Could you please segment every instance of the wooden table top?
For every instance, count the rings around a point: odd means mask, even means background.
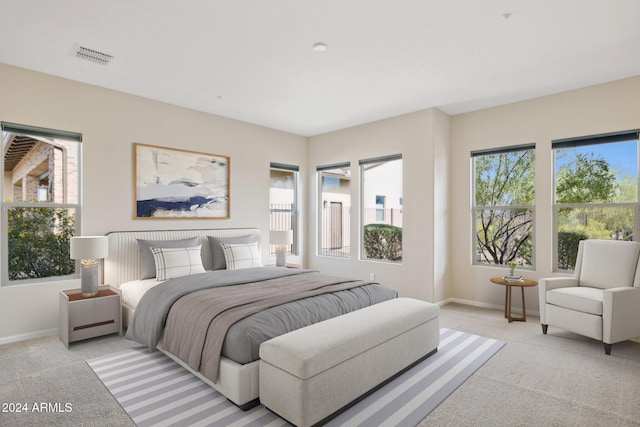
[[[510,281],[506,280],[502,277],[495,277],[490,279],[491,282],[496,284],[508,286],[512,286],[529,287],[538,285],[537,281],[524,278],[519,281]]]

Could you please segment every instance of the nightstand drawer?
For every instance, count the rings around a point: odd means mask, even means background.
[[[118,333],[120,329],[119,323],[116,323],[111,320],[111,323],[99,324],[94,324],[90,326],[82,327],[69,331],[69,341],[72,342],[92,338],[99,336],[115,333]]]
[[[119,332],[120,324],[118,317],[119,313],[120,297],[118,295],[114,296],[91,298],[86,300],[80,301],[69,302],[69,335],[70,341],[80,340],[106,334]]]
[[[109,334],[121,332],[121,317],[120,294],[114,289],[107,286],[101,286],[98,296],[83,298],[78,290],[60,291],[60,336],[63,342],[67,345],[72,342]]]
[[[113,321],[118,322],[117,317],[119,310],[120,297],[117,294],[116,296],[87,298],[88,299],[69,302],[69,330],[77,330],[90,325],[107,321]]]

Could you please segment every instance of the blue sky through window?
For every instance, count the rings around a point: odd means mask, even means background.
[[[616,177],[619,179],[625,176],[638,177],[638,140],[632,141],[589,145],[563,150],[559,150],[556,154],[556,174],[560,167],[572,161],[577,153],[584,154],[592,153],[597,157],[605,159],[609,164],[611,171],[615,173]],[[561,152],[565,152],[569,155],[562,155]]]

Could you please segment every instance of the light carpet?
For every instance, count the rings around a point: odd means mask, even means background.
[[[260,405],[248,411],[242,411],[211,387],[159,351],[150,352],[143,347],[138,347],[87,361],[89,365],[134,422],[140,426],[287,426],[287,422]],[[328,422],[328,426],[356,425],[371,426],[415,426],[479,368],[504,346],[505,342],[443,328],[440,332],[440,344],[436,353],[395,378]]]

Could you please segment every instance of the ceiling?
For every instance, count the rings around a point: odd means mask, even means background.
[[[452,115],[624,78],[640,75],[640,0],[213,0],[0,0],[0,62],[301,135],[310,136],[432,107]],[[114,56],[109,64],[101,65],[76,58],[75,51],[79,45]],[[311,48],[317,42],[327,43],[328,50],[318,53]]]

